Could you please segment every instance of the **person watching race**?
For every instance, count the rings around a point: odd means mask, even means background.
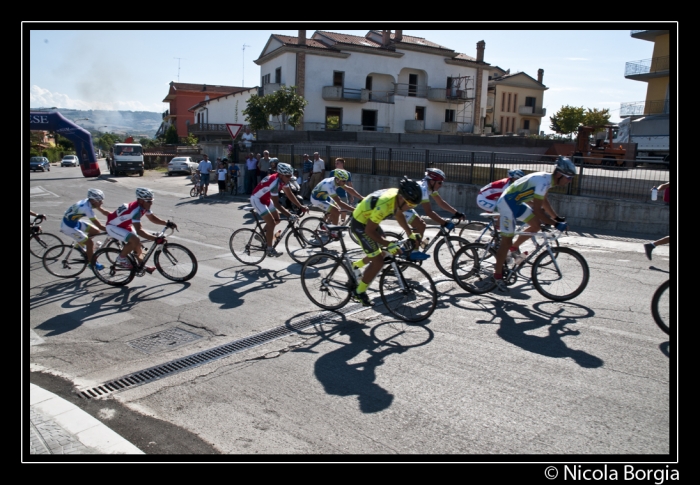
[[[509,291],[503,280],[503,265],[510,251],[514,252],[513,257],[518,256],[520,244],[530,238],[522,234],[511,247],[515,230],[515,220],[522,220],[530,224],[524,231],[533,232],[539,230],[541,224],[547,224],[554,225],[557,230],[564,231],[568,229],[564,218],[559,217],[553,209],[547,197],[548,192],[551,187],[566,186],[576,174],[576,168],[574,164],[569,158],[559,157],[555,169],[552,173],[542,172],[535,172],[520,178],[506,189],[496,203],[496,210],[500,213],[499,228],[501,240],[497,253],[493,277],[496,284],[495,289],[502,293]]]
[[[300,209],[302,215],[309,210],[302,204],[298,200],[291,189],[288,185],[293,174],[293,169],[289,164],[280,162],[277,166],[277,172],[270,175],[265,176],[261,181],[253,190],[250,199],[251,204],[262,218],[265,222],[265,232],[267,244],[267,252],[269,256],[278,257],[284,254],[277,251],[272,247],[274,227],[280,222],[278,211],[289,218],[293,215],[279,202],[279,192],[281,188],[289,200]]]
[[[312,191],[310,198],[312,205],[321,208],[325,214],[325,220],[332,224],[337,225],[339,220],[340,213],[339,208],[352,212],[355,208],[341,199],[337,192],[338,188],[344,188],[355,197],[362,201],[363,197],[351,187],[346,186],[349,176],[348,171],[337,169],[332,172],[334,176],[326,178],[317,184]]]
[[[487,212],[491,213],[495,208],[496,203],[504,190],[505,190],[516,180],[524,176],[524,172],[521,170],[511,170],[507,173],[509,177],[494,181],[481,188],[477,196],[476,201],[478,207]]]
[[[412,230],[403,213],[415,207],[422,201],[422,189],[419,183],[404,176],[400,181],[398,188],[381,189],[370,194],[361,201],[353,211],[350,227],[360,244],[366,256],[362,259],[353,263],[353,268],[357,275],[362,267],[367,266],[353,296],[355,300],[361,302],[363,306],[372,306],[373,304],[365,292],[382,267],[385,255],[382,248],[386,248],[391,253],[402,252],[396,244],[384,238],[384,233],[379,223],[387,218],[393,216],[408,236],[414,243],[414,248],[420,241],[420,234]]]
[[[143,252],[140,238],[156,242],[157,236],[142,228],[141,220],[144,215],[151,223],[177,229],[177,225],[172,222],[163,220],[150,211],[154,200],[154,195],[151,189],[139,187],[135,192],[137,199],[132,202],[123,204],[114,211],[108,215],[106,229],[108,235],[125,243],[123,248],[116,260],[117,265],[124,268],[132,268],[132,264],[126,256],[132,251],[136,254],[139,264],[143,266]],[[153,266],[145,266],[144,269],[150,274],[157,269]]]
[[[95,209],[107,217],[110,213],[107,210],[103,209],[104,193],[98,189],[90,188],[87,193],[87,198],[81,200],[70,206],[64,213],[61,223],[60,231],[74,240],[80,245],[84,247],[89,266],[92,267],[93,245],[92,237],[106,230],[105,226],[95,217]],[[95,268],[99,271],[104,268],[102,264],[96,263]],[[90,222],[83,220],[87,218]]]
[[[462,220],[466,217],[464,214],[456,210],[439,195],[438,191],[447,178],[442,170],[434,168],[428,168],[423,179],[417,183],[421,189],[421,199],[420,204],[427,216],[442,226],[446,226],[451,223],[443,218],[433,211],[429,198],[432,197],[440,208],[446,211],[454,214],[454,218]],[[415,210],[412,209],[404,212],[404,215],[409,224],[419,233],[422,239],[424,235],[426,227],[425,223]],[[452,229],[453,226],[447,229]]]

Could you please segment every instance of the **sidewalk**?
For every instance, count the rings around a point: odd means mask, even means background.
[[[130,443],[96,419],[71,403],[40,387],[30,383],[30,430],[29,434],[30,446],[30,455],[99,454],[145,454],[139,449]]]

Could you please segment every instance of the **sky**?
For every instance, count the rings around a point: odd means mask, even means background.
[[[22,44],[23,100],[29,99],[29,108],[93,109],[164,112],[170,107],[164,102],[171,81],[203,84],[254,87],[260,85],[260,67],[253,62],[259,57],[272,34],[297,36],[299,27],[306,27],[308,39],[317,30],[364,36],[370,29],[401,28],[404,34],[423,38],[476,58],[476,43],[485,41],[484,61],[512,72],[523,72],[536,79],[539,68],[544,70],[543,83],[546,87],[543,106],[548,111],[542,122],[542,130],[551,134],[549,117],[565,105],[610,110],[611,122],[619,122],[620,103],[644,101],[647,83],[625,79],[625,63],[650,59],[653,53],[653,43],[632,38],[629,31],[640,27],[633,23],[561,24],[531,24],[402,23],[397,25],[315,22],[302,25],[287,23],[264,22],[260,23],[142,23],[138,24],[96,23],[24,23]]]

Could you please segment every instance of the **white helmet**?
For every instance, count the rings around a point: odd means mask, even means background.
[[[289,164],[280,162],[277,166],[277,172],[278,174],[287,175],[293,175],[293,168]]]
[[[89,189],[87,194],[87,198],[90,199],[98,201],[103,201],[104,197],[104,193],[101,190],[92,188],[90,189]]]
[[[153,192],[150,189],[141,187],[136,189],[136,195],[137,199],[149,200],[153,200],[154,196]]]

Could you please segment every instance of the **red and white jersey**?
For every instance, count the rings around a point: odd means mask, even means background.
[[[254,189],[251,195],[251,199],[256,198],[265,205],[269,205],[271,196],[279,197],[279,189],[284,188],[284,182],[278,178],[278,173],[273,173],[273,174],[266,176]]]
[[[498,200],[502,193],[504,191],[510,186],[509,178],[505,178],[500,180],[494,181],[483,187],[480,190],[477,197],[486,199],[492,201]]]
[[[150,210],[144,209],[139,206],[138,199],[128,204],[123,204],[120,206],[113,212],[108,215],[106,224],[120,227],[131,230],[133,223],[140,223],[142,216],[152,214]]]

